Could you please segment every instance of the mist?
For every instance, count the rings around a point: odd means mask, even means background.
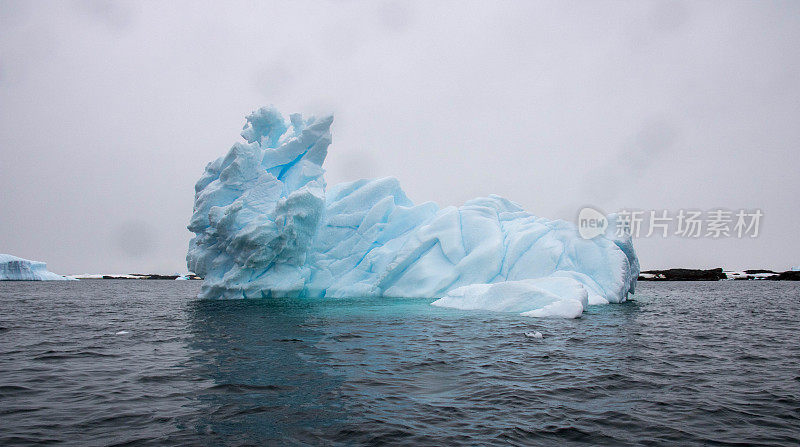
[[[0,252],[48,262],[49,270],[60,273],[184,272],[194,185],[208,162],[224,154],[239,137],[246,113],[271,103],[286,113],[334,113],[333,140],[325,166],[328,185],[368,177],[397,176],[411,199],[455,206],[477,196],[499,193],[537,215],[572,220],[587,205],[603,210],[760,209],[764,214],[758,238],[638,238],[635,243],[643,268],[789,268],[800,263],[800,241],[795,232],[800,213],[792,195],[800,186],[795,154],[800,142],[800,52],[800,2],[350,2],[0,2],[0,238]]]

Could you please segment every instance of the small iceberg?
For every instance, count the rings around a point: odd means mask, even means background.
[[[67,277],[50,272],[46,268],[46,263],[37,261],[33,261],[6,254],[0,254],[0,280],[21,281],[36,281],[59,280],[74,280],[74,278]]]

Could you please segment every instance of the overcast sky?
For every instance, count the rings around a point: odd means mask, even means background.
[[[800,263],[798,191],[800,187],[800,2],[623,2],[402,2],[102,2],[0,2],[0,252],[48,262],[50,270],[64,274],[91,272],[184,272],[194,185],[207,162],[225,153],[238,138],[246,113],[272,103],[285,112],[334,113],[333,141],[326,164],[328,184],[368,177],[397,176],[411,199],[455,206],[473,197],[495,193],[514,200],[536,215],[574,220],[581,206],[591,205],[602,210],[761,209],[764,213],[758,238],[639,238],[635,243],[643,267],[766,267],[784,270]]]

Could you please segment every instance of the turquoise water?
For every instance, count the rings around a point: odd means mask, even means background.
[[[0,282],[0,445],[21,445],[50,442],[78,445],[275,445],[452,444],[729,445],[742,443],[797,445],[800,441],[800,346],[797,342],[800,289],[796,284],[781,282],[641,283],[635,302],[593,307],[577,320],[539,320],[508,314],[435,308],[426,300],[383,299],[202,301],[194,299],[199,281],[86,281],[63,283]],[[541,341],[524,336],[531,331],[543,332]]]

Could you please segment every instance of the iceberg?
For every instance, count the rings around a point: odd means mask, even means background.
[[[73,280],[73,278],[62,276],[46,270],[46,263],[37,261],[33,261],[6,254],[0,254],[0,280],[15,280],[34,281],[57,280]]]
[[[318,118],[292,114],[287,121],[274,107],[264,107],[248,115],[241,135],[245,140],[235,143],[226,155],[208,164],[195,186],[194,209],[188,228],[193,234],[187,254],[188,269],[204,278],[199,298],[340,297],[412,297],[437,298],[436,306],[518,312],[530,316],[579,316],[587,305],[625,301],[635,288],[640,267],[629,235],[614,232],[615,215],[609,215],[609,229],[590,240],[580,237],[574,224],[559,220],[549,220],[524,211],[518,204],[495,195],[470,200],[461,206],[440,207],[432,202],[414,204],[405,194],[396,178],[363,179],[327,187],[322,166],[331,142],[332,115]]]

